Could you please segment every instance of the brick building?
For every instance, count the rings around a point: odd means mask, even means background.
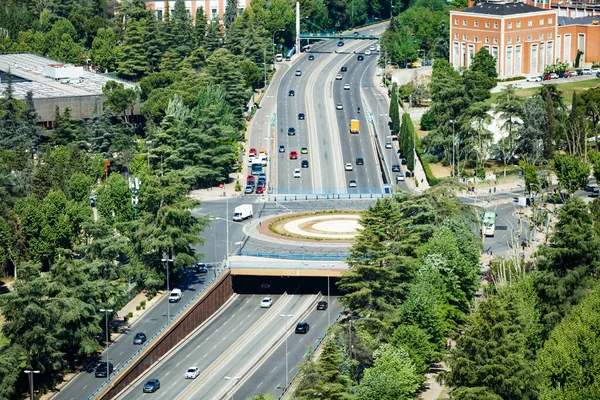
[[[475,54],[484,46],[496,58],[499,77],[538,75],[542,73],[547,65],[553,64],[557,59],[571,63],[576,59],[578,48],[584,52],[580,65],[589,65],[594,61],[600,61],[600,17],[571,18],[559,16],[559,10],[542,3],[532,5],[518,2],[489,2],[471,6],[464,10],[450,12],[450,63],[456,67],[469,66]]]
[[[204,9],[207,19],[211,20],[216,18],[222,20],[226,7],[226,0],[186,0],[185,3],[186,8],[190,13],[192,20],[195,20],[196,11],[201,5]],[[158,19],[162,20],[164,16],[165,5],[168,4],[171,13],[175,4],[175,0],[143,0],[145,4],[146,9],[150,9],[153,10]],[[250,0],[238,0],[238,9],[241,14],[242,10],[250,5]]]

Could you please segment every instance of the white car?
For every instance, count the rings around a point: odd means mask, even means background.
[[[386,142],[385,147],[387,149],[392,149],[392,143],[390,142]]]
[[[297,168],[297,169],[294,170],[294,178],[301,178],[301,170]]]
[[[374,47],[373,45],[369,47],[370,52],[371,51],[375,51],[375,45]]]
[[[338,103],[336,106],[336,109],[339,110],[343,110],[343,105],[342,103]]]
[[[581,70],[581,74],[584,75],[592,75],[592,69],[590,68],[584,68]]]
[[[358,186],[357,185],[356,180],[352,179],[354,180],[350,180],[349,182],[349,186],[350,188],[354,188]]]
[[[270,297],[267,297],[263,298],[260,304],[260,308],[270,308],[272,304],[272,298]]]
[[[337,74],[335,78],[337,80],[342,80],[343,76],[341,74]]]
[[[300,76],[302,75],[302,71],[299,69],[295,71],[295,76]]]
[[[345,171],[352,171],[353,169],[353,165],[350,163],[346,163],[345,166]]]
[[[526,79],[527,82],[540,82],[544,79],[540,76],[531,76]]]
[[[523,89],[523,85],[521,83],[518,83],[514,84],[515,89]]]
[[[366,50],[364,54],[367,55],[371,55],[371,51],[370,50]]]
[[[396,176],[396,180],[397,182],[404,181],[405,181],[405,176],[402,174],[397,174]]]
[[[343,89],[346,90],[350,90],[350,85],[349,83],[345,83]]]
[[[194,366],[189,368],[188,369],[185,374],[185,379],[195,379],[199,374],[199,367]]]
[[[380,51],[381,48],[380,45],[377,45],[377,46],[376,50],[379,51]]]
[[[600,68],[592,68],[591,70],[593,74],[595,74],[599,72],[600,72]]]

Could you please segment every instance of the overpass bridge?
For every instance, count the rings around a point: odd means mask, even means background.
[[[263,258],[248,256],[234,256],[229,258],[229,269],[232,276],[260,276],[283,277],[340,277],[344,272],[349,270],[349,266],[346,262],[337,260],[331,261],[298,260]]]
[[[367,34],[361,33],[358,35],[350,33],[339,33],[317,32],[310,33],[300,33],[298,38],[303,39],[338,40],[344,41],[349,40],[379,40],[381,35]]]

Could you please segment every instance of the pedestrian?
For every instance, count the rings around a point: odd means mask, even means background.
[[[490,188],[489,187],[488,194],[492,195],[491,194],[492,189]]]
[[[495,185],[493,189],[494,193],[496,193],[496,187]]]
[[[525,240],[526,239],[523,239],[521,244],[523,251],[524,251],[527,245],[527,244]]]

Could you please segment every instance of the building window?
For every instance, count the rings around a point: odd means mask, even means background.
[[[531,27],[533,26],[532,21],[533,20],[528,20],[528,26]]]
[[[467,21],[465,18],[463,21],[463,26],[467,26]]]
[[[485,39],[485,43],[489,43],[489,37],[486,36]]]
[[[519,28],[521,27],[521,22],[519,21],[516,22],[516,27]]]
[[[548,23],[550,26],[553,22],[553,18],[548,18]]]
[[[552,39],[552,32],[548,32],[548,36],[547,34],[548,39]]]
[[[459,21],[457,17],[455,20],[455,25],[459,25]]]
[[[485,27],[488,28],[490,27],[490,25],[489,21],[486,21],[485,23]]]
[[[497,46],[493,46],[492,49],[492,55],[497,61],[498,55],[499,53],[498,48]]]
[[[519,43],[520,43],[520,36],[517,36],[516,38],[516,42]]]
[[[455,33],[454,38],[456,40],[458,40],[459,37],[458,33]]]
[[[162,21],[163,19],[163,11],[161,10],[157,10],[157,20]]]
[[[542,33],[539,34],[539,39],[542,40],[544,40],[544,34]]]
[[[211,19],[216,19],[217,17],[217,11],[219,11],[215,8],[211,9]]]
[[[507,38],[507,43],[510,44],[512,44],[512,38],[510,37]]]
[[[494,29],[498,29],[498,23],[496,22],[494,22]]]
[[[463,41],[466,41],[467,39],[467,35],[465,34],[464,33],[462,39],[463,37]]]
[[[539,23],[541,26],[544,25],[544,19],[542,18],[540,18]]]
[[[508,29],[512,29],[512,22],[508,22]]]
[[[478,27],[478,22],[476,19],[474,22],[474,27]]]
[[[494,44],[498,44],[498,38],[495,37],[493,42]]]
[[[527,40],[528,41],[532,41],[532,35],[528,35]]]

